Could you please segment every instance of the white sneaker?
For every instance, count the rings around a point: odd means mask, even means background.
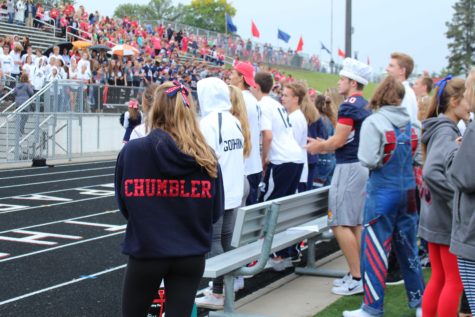
[[[293,267],[292,263],[291,258],[282,258],[277,259],[273,258],[270,258],[267,263],[265,267],[266,268],[271,268],[275,271],[279,271],[277,272],[283,271],[288,268]]]
[[[195,298],[195,302],[198,307],[216,310],[219,310],[224,308],[224,295],[209,294],[199,298]]]
[[[362,280],[358,281],[352,279],[338,287],[333,287],[332,289],[332,293],[339,295],[347,296],[352,295],[363,293],[363,285]]]
[[[416,308],[416,317],[421,317],[423,316],[422,312],[422,308],[421,307],[417,307],[419,308]]]
[[[356,309],[358,310],[348,311],[344,311],[343,313],[343,317],[371,317],[373,316],[361,309]]]
[[[337,279],[336,278],[333,282],[333,286],[338,287],[342,285],[348,281],[353,279],[350,273],[349,272],[341,278]]]
[[[244,277],[240,276],[234,278],[234,292],[236,292],[244,288]],[[210,294],[212,293],[213,287],[213,281],[210,281],[208,284],[208,288],[203,291],[203,292],[205,295]],[[224,288],[223,290],[223,295],[224,293]]]

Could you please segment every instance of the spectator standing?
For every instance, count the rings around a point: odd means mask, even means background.
[[[22,25],[24,24],[25,15],[26,7],[24,0],[17,0],[16,4],[15,23]]]
[[[246,201],[246,205],[251,205],[257,202],[258,190],[258,186],[262,178],[262,163],[260,157],[260,129],[261,111],[256,98],[251,94],[250,87],[255,88],[256,84],[254,78],[254,67],[249,63],[238,62],[234,67],[230,76],[230,84],[235,86],[241,89],[245,104],[248,118],[251,137],[251,152],[245,161],[245,174],[249,183],[250,189],[248,197]]]
[[[33,3],[32,0],[27,0],[26,5],[25,13],[26,21],[26,26],[29,27],[33,27],[33,20],[36,16],[36,7]]]
[[[128,110],[129,111],[125,112],[124,119],[124,123],[123,125],[126,131],[125,132],[123,139],[123,143],[127,143],[130,139],[130,136],[135,127],[141,124],[142,122],[143,116],[139,110],[139,105],[137,100],[135,99],[131,99],[128,104]]]
[[[34,91],[32,85],[30,84],[28,74],[24,73],[20,78],[20,80],[17,84],[15,88],[15,105],[17,109],[21,107],[32,95],[33,97]],[[28,119],[28,115],[24,112],[28,112],[32,110],[31,106],[22,110],[20,121],[19,131],[21,135],[23,135],[25,126]]]
[[[363,122],[370,113],[366,108],[367,102],[362,95],[364,87],[368,82],[372,69],[367,65],[354,59],[346,58],[343,63],[343,68],[340,72],[340,78],[338,82],[339,93],[346,97],[344,103],[340,105],[335,133],[329,140],[311,140],[306,146],[310,154],[335,152],[336,160],[336,165],[329,193],[329,201],[328,222],[347,261],[350,272],[341,279],[334,280],[332,292],[339,295],[351,295],[364,292],[360,267],[360,252],[363,208],[365,197],[365,186],[368,176],[368,170],[360,164],[357,154],[360,138],[360,130]]]
[[[462,136],[456,124],[463,119],[468,120],[469,114],[469,104],[463,97],[465,89],[465,80],[458,78],[447,77],[438,83],[427,114],[427,119],[423,121],[423,128],[422,143],[426,152],[423,170],[424,189],[422,197],[419,227],[419,236],[428,242],[429,255],[432,271],[430,279],[424,293],[422,304],[424,316],[453,316],[457,315],[460,299],[463,289],[456,256],[449,252],[452,227],[453,191],[452,186],[446,186],[449,182],[445,170],[445,166],[450,164],[457,147],[456,139]]]
[[[407,110],[401,103],[406,90],[399,80],[392,76],[387,76],[377,88],[370,103],[370,109],[377,111],[363,122],[360,135],[362,140],[358,150],[358,157],[362,165],[371,170],[366,190],[367,194],[364,213],[364,229],[362,237],[361,266],[364,288],[364,301],[360,309],[342,312],[344,317],[359,317],[382,316],[383,310],[389,252],[393,244],[404,279],[409,307],[416,310],[416,317],[422,317],[421,301],[424,290],[424,281],[418,256],[416,236],[417,216],[415,191],[416,185],[412,168],[414,163],[421,164],[420,125],[412,122]]]
[[[189,317],[192,311],[193,303],[205,265],[205,255],[211,247],[212,224],[223,216],[224,198],[221,172],[215,155],[206,142],[196,123],[196,116],[192,102],[188,100],[188,91],[173,90],[174,84],[168,83],[159,87],[150,114],[151,133],[146,137],[134,140],[124,146],[118,157],[115,176],[116,198],[121,212],[127,220],[127,227],[122,252],[129,256],[123,291],[122,313],[124,317],[146,316],[158,288],[163,279],[167,298],[167,315],[177,317]],[[175,195],[173,179],[177,184],[184,184],[181,191],[177,190]],[[169,189],[162,192],[157,182],[168,184]],[[199,198],[192,190],[199,186]],[[140,156],[140,165],[136,158]]]
[[[472,313],[475,312],[475,239],[474,235],[475,229],[475,188],[475,171],[473,163],[475,159],[475,121],[472,121],[467,128],[459,148],[455,155],[451,165],[448,166],[448,175],[450,182],[455,190],[454,199],[453,221],[450,247],[450,251],[457,256],[458,260],[459,270],[466,294]],[[466,81],[465,88],[464,98],[468,103],[470,108],[470,112],[475,112],[475,93],[474,89],[475,79],[475,68],[472,68]]]
[[[201,130],[208,144],[216,152],[223,174],[224,200],[224,214],[213,226],[213,239],[210,257],[218,255],[231,250],[231,241],[237,209],[241,204],[243,196],[244,184],[244,138],[239,120],[230,113],[231,105],[229,88],[221,79],[214,77],[199,80],[197,90],[202,116],[200,123]],[[213,280],[213,288],[211,293],[195,299],[197,306],[212,309],[222,309],[224,303],[223,288],[224,280],[222,276]],[[184,89],[182,85],[178,85],[179,89]]]
[[[8,23],[12,24],[14,20],[15,12],[15,4],[14,0],[6,0],[7,8],[8,19]]]

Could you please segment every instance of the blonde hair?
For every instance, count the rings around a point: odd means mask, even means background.
[[[469,72],[465,85],[468,97],[470,98],[467,100],[470,105],[470,111],[475,112],[475,67],[472,67]]]
[[[144,122],[145,126],[145,132],[148,133],[149,131],[148,120],[148,116],[147,115],[149,111],[153,104],[155,92],[159,85],[154,83],[150,83],[145,89],[142,95],[142,108],[145,114]]]
[[[166,92],[167,89],[175,85],[171,82],[166,82],[155,89],[153,103],[148,114],[148,121],[151,129],[159,128],[169,133],[174,140],[181,151],[195,159],[198,165],[204,168],[210,177],[217,178],[218,174],[218,161],[213,151],[208,145],[198,126],[195,108],[192,98],[188,98],[189,104],[188,108],[184,103],[184,99],[179,91],[174,97],[169,97]]]
[[[290,89],[293,93],[294,96],[298,97],[298,103],[302,112],[304,115],[309,125],[316,121],[320,117],[316,109],[312,104],[308,95],[308,90],[306,86],[302,83],[295,82],[291,83],[285,85],[285,88]]]
[[[332,109],[334,114],[335,114],[334,124],[336,127],[336,122],[339,108],[340,106],[344,101],[344,97],[340,94],[339,93],[337,88],[333,87],[334,88],[329,88],[325,91],[324,95],[329,98],[330,102],[330,106]]]
[[[458,78],[454,78],[447,81],[446,85],[441,94],[439,98],[440,87],[438,85],[436,88],[428,109],[426,118],[437,117],[441,113],[445,113],[448,109],[451,101],[460,102],[463,98],[465,90],[465,80]]]
[[[249,122],[246,108],[245,103],[242,92],[237,86],[229,85],[230,94],[230,98],[232,106],[230,111],[232,115],[236,117],[239,121],[241,125],[242,133],[244,137],[244,150],[243,148],[244,157],[249,157],[252,147],[250,132]]]

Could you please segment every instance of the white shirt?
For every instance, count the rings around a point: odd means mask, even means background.
[[[14,74],[20,74],[20,66],[19,64],[15,64],[15,62],[21,62],[21,58],[20,53],[15,53],[13,50],[12,52],[11,50],[10,55],[12,58],[13,63],[12,64],[11,73]]]
[[[244,169],[243,150],[244,138],[241,132],[239,120],[228,111],[221,112],[222,118],[221,130],[219,126],[218,112],[214,112],[202,118],[200,122],[200,128],[208,144],[215,152],[218,158],[219,163],[221,167],[225,197],[225,210],[236,208],[241,205],[244,188]],[[221,134],[221,143],[219,142]]]
[[[291,124],[286,110],[280,103],[268,96],[264,96],[259,102],[262,114],[261,123],[261,131],[267,130],[272,132],[272,140],[268,156],[269,161],[274,164],[293,163],[304,163],[304,161],[301,154],[302,152],[300,147],[294,138]]]
[[[135,127],[130,136],[130,137],[129,141],[147,136],[150,131],[146,132],[145,125],[145,123],[143,123]],[[125,114],[124,116],[124,122],[125,120]],[[124,124],[125,126],[125,121]]]
[[[0,55],[1,68],[3,72],[7,74],[11,74],[13,66],[13,58],[10,56],[12,55],[2,55],[1,57]]]
[[[418,110],[418,105],[416,96],[408,81],[407,81],[402,82],[402,83],[405,89],[405,95],[401,103],[401,106],[406,107],[411,118],[411,122],[418,122],[417,116]]]
[[[251,152],[249,157],[245,159],[245,170],[244,172],[246,176],[262,172],[262,164],[260,154],[260,123],[261,111],[256,98],[247,89],[242,91],[246,106],[249,124],[250,131],[251,145],[252,145]]]
[[[308,173],[308,158],[306,149],[303,147],[307,144],[308,130],[308,126],[307,121],[303,113],[300,109],[298,109],[289,114],[289,118],[292,128],[294,138],[297,142],[301,149],[302,160],[304,161],[304,166],[301,174],[300,181],[302,183],[307,183]]]
[[[48,58],[48,64],[50,64],[51,59],[53,56],[56,60],[59,59],[64,62],[62,63],[65,65],[66,65],[62,56],[60,55],[54,55],[52,52]]]

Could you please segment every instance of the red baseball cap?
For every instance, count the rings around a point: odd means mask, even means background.
[[[234,67],[235,70],[239,73],[243,75],[244,79],[245,82],[250,86],[255,88],[257,86],[254,80],[255,71],[253,66],[251,63],[247,62],[238,62]]]

